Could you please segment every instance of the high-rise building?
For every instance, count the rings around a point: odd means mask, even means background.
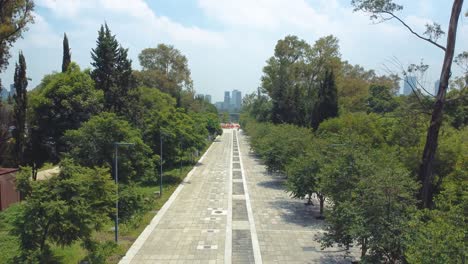
[[[231,104],[231,100],[230,93],[229,91],[225,91],[224,96],[224,107],[222,108],[227,109],[229,109]]]
[[[237,90],[233,90],[232,93],[232,100],[231,104],[233,105],[233,108],[239,110],[241,108],[242,98],[241,92]]]
[[[10,84],[10,94],[8,95],[12,96],[16,94],[16,90],[15,89],[14,84]]]
[[[224,102],[217,102],[216,101],[215,106],[219,111],[222,111],[223,110]]]
[[[417,85],[417,78],[414,76],[407,76],[404,78],[404,82],[403,93],[405,95],[410,95],[413,91],[414,90],[418,90]]]
[[[206,102],[211,103],[212,98],[211,95],[207,95],[209,94],[205,95],[205,101],[208,101]]]
[[[440,80],[437,80],[434,85],[434,95],[437,95],[439,90],[440,82]]]

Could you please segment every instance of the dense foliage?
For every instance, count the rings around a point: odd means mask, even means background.
[[[20,54],[15,73],[16,95],[11,102],[0,105],[0,118],[2,122],[0,129],[0,164],[4,166],[30,165],[22,168],[18,176],[17,186],[25,201],[18,206],[12,234],[19,238],[19,252],[13,263],[53,263],[57,261],[50,246],[69,246],[78,243],[88,252],[86,260],[95,263],[104,263],[115,246],[95,240],[92,236],[115,217],[113,207],[119,198],[119,220],[124,223],[135,221],[150,209],[148,199],[155,196],[142,193],[142,189],[152,186],[161,179],[160,170],[163,165],[164,171],[192,164],[212,140],[222,132],[216,108],[206,101],[195,96],[186,57],[174,47],[162,44],[155,49],[144,49],[139,58],[144,69],[140,72],[133,71],[127,50],[121,46],[106,24],[99,29],[96,45],[91,54],[93,68],[82,70],[71,59],[69,39],[64,34],[62,70],[45,76],[38,87],[30,91],[26,90],[28,82],[24,55]],[[59,164],[59,174],[49,179],[36,181],[37,172],[46,163]],[[119,196],[115,198],[116,188],[113,182],[118,168]],[[119,143],[131,143],[130,146],[115,146]],[[114,163],[118,151],[118,165]]]
[[[314,46],[337,55],[328,61],[336,76],[330,79],[329,68],[324,67],[324,76],[311,86],[309,96],[302,93],[294,95],[306,81],[301,79],[310,67],[317,69],[327,64],[322,61],[304,60],[306,43],[293,36],[289,36],[277,43],[274,57],[266,63],[260,91],[245,97],[241,122],[250,139],[251,146],[261,158],[270,172],[280,173],[285,176],[285,187],[292,197],[306,200],[308,205],[318,203],[320,207],[320,214],[317,218],[325,217],[326,230],[320,241],[323,247],[330,247],[337,244],[349,250],[356,246],[360,247],[362,263],[462,263],[466,258],[466,232],[468,228],[466,217],[468,189],[467,182],[467,145],[466,108],[464,104],[467,87],[452,91],[440,137],[434,163],[434,190],[436,201],[433,210],[421,209],[422,203],[417,193],[421,186],[418,177],[421,154],[423,150],[428,121],[428,114],[434,101],[431,97],[418,94],[407,96],[396,96],[395,91],[397,76],[377,76],[372,70],[368,71],[358,65],[354,66],[340,60],[337,42],[332,36],[318,40]],[[339,117],[336,109],[329,102],[338,102]],[[322,103],[325,96],[328,102]]]

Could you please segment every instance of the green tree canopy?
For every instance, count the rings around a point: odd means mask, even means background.
[[[156,173],[155,168],[157,156],[153,155],[150,147],[143,142],[141,133],[138,129],[132,128],[128,122],[118,117],[113,113],[107,113],[105,112],[93,117],[82,125],[79,129],[66,131],[64,138],[67,145],[70,149],[68,155],[74,159],[77,163],[83,166],[103,166],[109,168],[113,168],[114,146],[114,142],[123,142],[134,143],[135,145],[131,147],[119,148],[119,179],[123,182],[156,180]]]
[[[0,3],[0,73],[8,66],[8,61],[10,57],[10,49],[15,41],[21,37],[25,30],[27,30],[27,25],[34,22],[33,12],[34,8],[34,2],[31,0],[14,0],[16,1],[1,0]]]
[[[135,73],[140,85],[159,89],[164,92],[171,94],[176,100],[178,106],[181,106],[182,91],[186,90],[192,93],[193,89],[193,81],[192,81],[187,59],[179,50],[170,45],[162,44],[158,44],[157,48],[149,48],[142,50],[138,57],[143,70]]]
[[[96,48],[92,50],[91,54],[92,60],[91,64],[94,68],[91,73],[91,75],[96,84],[96,88],[102,90],[104,93],[104,106],[107,111],[113,111],[119,114],[125,113],[127,104],[126,104],[129,91],[135,87],[135,82],[132,74],[131,61],[128,57],[128,49],[123,48],[112,34],[107,24],[103,25],[102,24],[98,34],[97,44]]]
[[[16,261],[23,263],[47,263],[51,261],[49,243],[54,243],[61,246],[68,246],[77,241],[85,241],[92,240],[92,231],[100,230],[108,217],[113,211],[115,187],[109,176],[109,170],[102,168],[86,168],[75,165],[72,160],[63,160],[60,165],[60,174],[46,181],[28,182],[29,178],[22,178],[19,188],[23,190],[27,189],[28,196],[26,202],[21,205],[21,213],[15,223],[14,233],[19,236],[21,252]]]
[[[89,75],[89,73],[81,71],[77,64],[71,63],[66,72],[62,73],[56,73],[46,76],[42,81],[38,88],[33,91],[29,99],[29,121],[31,137],[31,151],[37,154],[33,159],[49,156],[50,160],[57,161],[60,153],[66,150],[64,143],[61,139],[66,130],[77,129],[94,114],[99,113],[103,108],[103,92],[94,88],[94,82]]]

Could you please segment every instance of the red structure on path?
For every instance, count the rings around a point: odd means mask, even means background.
[[[236,123],[221,123],[221,127],[225,129],[236,129],[240,128],[240,125]]]
[[[20,201],[20,193],[16,189],[16,182],[15,173],[19,170],[15,168],[0,168],[0,211],[4,210],[12,204]]]

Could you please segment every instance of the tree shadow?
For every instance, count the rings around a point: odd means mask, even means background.
[[[257,185],[259,186],[276,190],[284,190],[284,180],[268,180],[270,181],[266,181],[258,182]]]
[[[338,248],[334,251],[326,251],[331,253],[333,254],[326,254],[321,256],[320,259],[320,263],[331,264],[335,264],[340,263],[338,264],[344,263],[342,264],[346,263],[349,264],[354,263],[355,259],[350,256],[344,256],[344,250],[340,248],[339,250]],[[343,252],[343,254],[335,254],[339,252]]]
[[[289,200],[282,199],[279,199],[268,202],[275,208],[280,209],[281,214],[280,215],[281,219],[285,222],[307,228],[316,229],[324,229],[324,220],[315,219],[320,215],[319,208],[318,204],[312,205],[306,205],[304,200],[297,200],[287,199]]]

